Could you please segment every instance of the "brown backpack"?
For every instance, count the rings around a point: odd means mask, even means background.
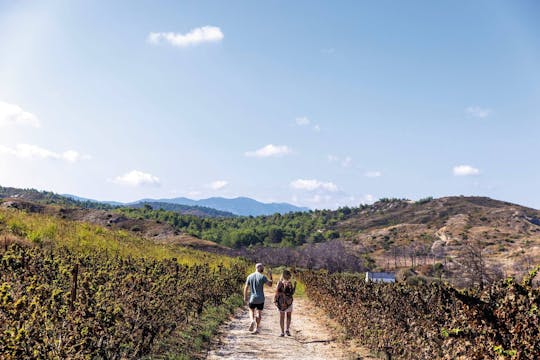
[[[290,282],[284,283],[280,281],[278,285],[274,299],[274,303],[280,311],[285,311],[293,302],[293,298],[294,288]]]

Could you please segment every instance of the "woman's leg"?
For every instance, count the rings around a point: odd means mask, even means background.
[[[280,320],[281,334],[284,334],[284,323],[285,313],[281,311],[279,312],[280,314]]]
[[[287,322],[286,331],[289,331],[291,322],[292,314],[292,312],[288,312],[286,313],[287,315]]]

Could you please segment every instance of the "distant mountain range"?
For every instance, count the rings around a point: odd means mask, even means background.
[[[207,199],[195,200],[182,197],[167,199],[143,199],[134,203],[163,203],[206,207],[228,212],[242,216],[248,216],[271,215],[276,213],[285,214],[283,213],[309,211],[309,209],[305,207],[299,207],[286,203],[263,203],[247,197],[239,197],[230,199],[219,197],[212,197]]]
[[[247,197],[239,197],[230,199],[219,197],[214,197],[198,200],[193,200],[182,196],[177,198],[170,198],[154,199],[146,198],[133,202],[125,203],[110,201],[102,201],[102,203],[114,206],[129,206],[140,207],[141,204],[150,204],[154,209],[164,208],[162,209],[185,213],[188,207],[192,207],[219,210],[219,212],[209,215],[214,216],[220,216],[225,217],[234,215],[243,216],[250,216],[271,215],[277,213],[282,214],[292,212],[302,212],[311,210],[305,207],[299,207],[286,203],[263,203]],[[64,194],[65,196],[81,202],[100,202],[95,200],[79,197],[74,195]]]
[[[272,215],[276,213],[284,214],[291,212],[301,212],[311,210],[305,207],[299,207],[286,203],[263,203],[247,197],[241,197],[230,199],[219,197],[197,200],[182,197],[167,199],[143,199],[133,202],[125,203],[113,201],[100,201],[69,194],[58,194],[46,191],[40,191],[33,189],[24,189],[0,186],[0,198],[7,198],[12,197],[47,204],[60,204],[76,206],[88,208],[108,208],[117,206],[142,207],[145,203],[151,206],[155,209],[163,208],[164,210],[175,211],[182,214],[189,214],[199,216],[221,217],[242,216],[249,216]]]

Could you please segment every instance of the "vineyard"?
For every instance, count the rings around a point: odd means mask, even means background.
[[[13,244],[0,252],[0,354],[2,359],[41,358],[61,359],[68,358],[80,359],[91,358],[115,359],[128,358],[139,358],[145,355],[166,353],[173,344],[179,353],[189,354],[195,344],[189,334],[197,331],[198,322],[205,311],[222,304],[237,292],[246,272],[242,266],[219,267],[213,270],[207,265],[180,266],[175,259],[161,261],[111,256],[104,252],[81,256],[77,253],[65,248],[50,251]]]
[[[245,262],[236,259],[170,245],[157,245],[148,240],[120,230],[113,230],[90,224],[65,220],[42,214],[29,214],[21,211],[0,209],[0,360],[29,358],[50,359],[119,359],[153,357],[158,356],[179,359],[197,358],[219,323],[227,318],[229,312],[242,303],[238,293],[246,271]]]
[[[539,271],[539,266],[521,284],[512,279],[495,283],[481,293],[470,291],[460,291],[446,285],[436,284],[413,286],[402,283],[390,284],[366,284],[361,275],[329,274],[322,272],[304,272],[302,276],[308,295],[332,317],[340,323],[351,338],[357,339],[370,348],[400,359],[424,359],[428,358],[447,359],[491,359],[495,358],[536,359],[540,358],[540,289],[532,287],[532,281]]]

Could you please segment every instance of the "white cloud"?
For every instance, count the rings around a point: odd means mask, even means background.
[[[219,42],[224,38],[224,34],[219,27],[211,26],[204,26],[199,28],[195,28],[185,34],[169,32],[152,32],[149,34],[147,39],[150,44],[159,44],[164,41],[174,46],[181,47],[194,46],[202,43],[213,42]]]
[[[202,192],[197,190],[191,190],[193,191],[189,191],[186,193],[186,197],[187,196],[191,198],[195,197],[196,198],[201,196],[202,194]]]
[[[306,117],[305,116],[303,117],[299,117],[295,119],[297,125],[301,126],[305,126],[310,124],[310,120]]]
[[[382,172],[378,171],[367,171],[364,175],[367,177],[371,178],[380,177],[382,176]]]
[[[326,158],[330,163],[340,162],[341,166],[345,168],[347,168],[351,166],[352,164],[352,157],[348,156],[341,158],[340,157],[335,155],[329,154]]]
[[[362,202],[367,204],[371,204],[375,201],[375,197],[374,196],[370,194],[367,194],[362,197]]]
[[[470,106],[465,109],[465,111],[469,116],[477,118],[486,118],[492,114],[492,110],[488,108],[483,108],[479,106]]]
[[[332,197],[328,195],[321,195],[317,194],[312,197],[306,200],[309,202],[315,204],[320,204],[324,202],[326,203],[333,199],[332,198]]]
[[[295,189],[311,191],[319,190],[323,190],[327,191],[334,192],[338,191],[338,187],[334,183],[330,182],[322,182],[318,180],[314,179],[298,179],[291,182],[290,186]]]
[[[321,49],[321,51],[323,54],[334,54],[336,52],[335,48],[325,48]]]
[[[339,157],[331,154],[329,155],[327,155],[327,160],[330,162],[335,162],[339,161]]]
[[[120,176],[117,176],[112,182],[123,185],[134,186],[134,187],[144,185],[154,185],[156,186],[161,184],[159,178],[151,174],[142,172],[137,170],[132,170],[132,171]]]
[[[456,176],[465,176],[478,175],[480,174],[480,170],[469,165],[458,165],[453,168],[453,174]]]
[[[17,125],[25,125],[37,128],[41,126],[39,119],[33,114],[29,112],[25,111],[20,107],[18,105],[12,104],[6,102],[0,101],[0,127],[4,126]]]
[[[350,167],[350,166],[352,162],[352,158],[349,156],[346,157],[342,160],[341,165],[344,167]]]
[[[295,120],[296,125],[301,126],[308,126],[313,123],[311,121],[308,117],[304,116],[302,117],[297,117]],[[313,124],[312,129],[316,132],[320,132],[321,129],[319,125],[317,124]]]
[[[228,185],[228,182],[224,180],[216,180],[209,185],[211,189],[216,190],[220,190],[224,188]]]
[[[256,157],[260,158],[267,157],[277,157],[285,155],[291,153],[290,148],[284,145],[277,145],[269,144],[257,150],[245,152],[245,156],[250,157]]]
[[[72,150],[68,150],[61,153],[59,153],[33,145],[27,144],[19,144],[14,148],[12,148],[0,145],[0,154],[6,154],[14,156],[25,159],[50,159],[61,160],[65,161],[69,163],[74,163],[80,160],[85,159],[90,159],[90,156],[82,155],[76,151]]]

